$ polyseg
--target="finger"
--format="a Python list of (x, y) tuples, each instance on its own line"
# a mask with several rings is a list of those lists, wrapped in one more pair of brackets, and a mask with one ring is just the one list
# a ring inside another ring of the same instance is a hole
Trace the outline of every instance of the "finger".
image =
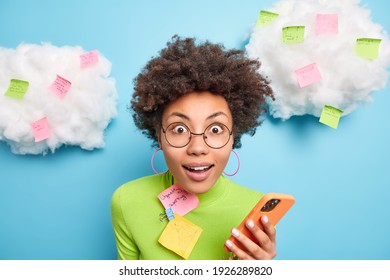
[(276, 244), (276, 231), (275, 226), (271, 223), (266, 215), (265, 215), (261, 217), (261, 222), (264, 228), (264, 231), (268, 236), (273, 244)]
[(228, 239), (225, 243), (225, 244), (229, 249), (235, 256), (235, 258), (228, 258), (231, 259), (247, 260), (251, 260), (255, 259), (244, 251), (242, 250), (232, 242), (229, 240)]
[[(258, 242), (258, 245), (271, 256), (273, 255), (275, 250), (274, 245), (267, 233), (264, 231), (259, 227), (251, 220), (251, 219), (247, 221), (246, 225), (250, 232), (254, 235)], [(257, 252), (253, 252), (253, 254), (259, 254), (258, 249)]]
[[(251, 258), (260, 259), (269, 259), (272, 252), (272, 246), (265, 241), (263, 242), (267, 245), (262, 247), (254, 241), (253, 241), (244, 234), (238, 230), (234, 228), (231, 232), (232, 235), (242, 246), (239, 247), (234, 245), (233, 248), (236, 248), (235, 254), (241, 259), (253, 259)], [(269, 239), (266, 234), (257, 227), (258, 231), (259, 231), (258, 235), (262, 233), (264, 240), (268, 240), (268, 243), (270, 243)], [(243, 250), (240, 248), (245, 248)], [(266, 251), (267, 248), (269, 252)]]

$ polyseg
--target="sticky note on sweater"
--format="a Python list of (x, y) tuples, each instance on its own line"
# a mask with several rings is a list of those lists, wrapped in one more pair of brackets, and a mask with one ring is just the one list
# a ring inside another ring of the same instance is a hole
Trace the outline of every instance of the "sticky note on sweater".
[(175, 218), (169, 221), (166, 227), (160, 237), (158, 241), (163, 246), (179, 255), (185, 259), (188, 259), (203, 230), (199, 227), (183, 217), (175, 213)]

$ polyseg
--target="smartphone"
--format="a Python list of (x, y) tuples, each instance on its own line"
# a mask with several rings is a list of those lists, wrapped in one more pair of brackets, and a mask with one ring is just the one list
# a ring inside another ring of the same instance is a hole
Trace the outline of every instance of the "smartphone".
[[(284, 215), (292, 206), (295, 202), (295, 198), (291, 195), (287, 194), (269, 193), (264, 195), (254, 207), (237, 228), (239, 230), (249, 238), (256, 243), (258, 243), (257, 239), (253, 235), (246, 226), (246, 222), (251, 218), (258, 227), (263, 228), (262, 224), (260, 220), (262, 216), (266, 215), (269, 219), (270, 222), (275, 226)], [(247, 250), (232, 236), (228, 239), (241, 249)], [(229, 251), (229, 249), (225, 246), (226, 250)]]

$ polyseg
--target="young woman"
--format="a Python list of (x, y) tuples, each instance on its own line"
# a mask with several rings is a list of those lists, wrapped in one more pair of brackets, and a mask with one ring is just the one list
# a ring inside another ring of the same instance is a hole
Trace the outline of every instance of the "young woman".
[[(241, 136), (246, 133), (253, 135), (260, 124), (259, 117), (265, 109), (265, 97), (273, 98), (272, 91), (267, 80), (258, 74), (259, 62), (247, 58), (242, 50), (226, 50), (223, 46), (209, 42), (197, 43), (195, 39), (175, 36), (157, 56), (151, 59), (135, 80), (134, 93), (131, 105), (136, 126), (151, 140), (158, 151), (162, 150), (168, 169), (165, 173), (148, 176), (127, 183), (117, 189), (112, 198), (112, 217), (119, 259), (232, 259), (231, 252), (239, 259), (272, 259), (276, 255), (275, 228), (264, 216), (262, 222), (264, 230), (255, 225), (253, 221), (248, 221), (247, 226), (256, 238), (258, 242), (253, 242), (235, 228), (264, 194), (245, 188), (233, 182), (223, 175), (225, 167), (231, 154), (237, 155), (233, 149), (241, 147)], [(189, 207), (181, 217), (176, 214), (172, 220), (164, 219), (167, 212), (162, 200), (175, 193), (186, 194), (177, 198), (172, 205), (178, 202), (184, 207)], [(231, 235), (241, 243), (243, 250), (227, 240)]]

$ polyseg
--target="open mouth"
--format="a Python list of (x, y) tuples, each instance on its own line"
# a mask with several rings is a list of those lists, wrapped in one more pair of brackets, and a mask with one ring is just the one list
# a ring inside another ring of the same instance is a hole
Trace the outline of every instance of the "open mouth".
[(183, 164), (183, 167), (187, 170), (191, 172), (198, 173), (206, 172), (207, 171), (211, 169), (214, 165), (202, 166), (192, 166), (194, 167), (188, 166), (184, 166)]

